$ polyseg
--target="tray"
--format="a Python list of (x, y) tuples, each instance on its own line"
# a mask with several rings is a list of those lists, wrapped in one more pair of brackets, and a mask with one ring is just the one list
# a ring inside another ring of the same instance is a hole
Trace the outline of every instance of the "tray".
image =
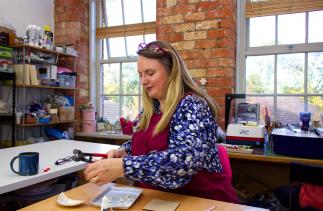
[(100, 207), (101, 205), (102, 198), (106, 195), (108, 198), (110, 203), (109, 208), (123, 209), (127, 209), (132, 206), (132, 205), (140, 195), (143, 191), (142, 189), (129, 187), (109, 187), (104, 191), (91, 202), (92, 205)]

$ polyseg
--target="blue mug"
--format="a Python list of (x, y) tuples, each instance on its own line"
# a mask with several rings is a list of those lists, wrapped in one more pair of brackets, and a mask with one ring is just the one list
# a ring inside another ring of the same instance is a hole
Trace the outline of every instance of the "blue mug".
[[(15, 173), (20, 175), (23, 176), (29, 176), (38, 174), (39, 168), (39, 153), (37, 152), (23, 152), (13, 158), (10, 163), (11, 170)], [(13, 166), (14, 163), (17, 158), (19, 158), (19, 171), (16, 171)]]

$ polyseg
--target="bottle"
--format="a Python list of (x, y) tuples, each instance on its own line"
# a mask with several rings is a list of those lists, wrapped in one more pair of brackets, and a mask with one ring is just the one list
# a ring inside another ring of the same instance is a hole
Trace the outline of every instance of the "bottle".
[(108, 211), (109, 207), (109, 200), (107, 196), (106, 195), (102, 198), (101, 207), (101, 211)]

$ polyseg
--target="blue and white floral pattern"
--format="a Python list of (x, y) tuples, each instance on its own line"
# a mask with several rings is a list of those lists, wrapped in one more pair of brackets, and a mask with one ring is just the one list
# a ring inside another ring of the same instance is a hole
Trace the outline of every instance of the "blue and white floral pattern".
[[(169, 189), (173, 189), (181, 187), (190, 182), (193, 176), (200, 170), (206, 170), (210, 172), (222, 172), (222, 167), (219, 160), (216, 142), (216, 135), (217, 125), (215, 121), (211, 110), (205, 100), (195, 95), (188, 95), (182, 99), (171, 119), (169, 133), (169, 145), (167, 150), (157, 152), (155, 151), (147, 155), (133, 156), (128, 156), (124, 158), (124, 173), (126, 177), (132, 180), (149, 184)], [(131, 155), (131, 140), (123, 145), (129, 155)]]

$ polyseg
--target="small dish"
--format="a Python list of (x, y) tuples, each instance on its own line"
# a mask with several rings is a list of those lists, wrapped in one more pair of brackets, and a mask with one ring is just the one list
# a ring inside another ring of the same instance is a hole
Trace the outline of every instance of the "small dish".
[(91, 202), (91, 204), (95, 206), (100, 207), (102, 202), (102, 197), (107, 196), (109, 202), (109, 206), (110, 208), (123, 209), (129, 209), (143, 191), (142, 189), (130, 187), (109, 187), (104, 191)]
[(68, 198), (63, 192), (61, 193), (60, 193), (57, 199), (57, 203), (63, 206), (76, 206), (81, 204), (85, 201), (81, 200), (76, 200)]

